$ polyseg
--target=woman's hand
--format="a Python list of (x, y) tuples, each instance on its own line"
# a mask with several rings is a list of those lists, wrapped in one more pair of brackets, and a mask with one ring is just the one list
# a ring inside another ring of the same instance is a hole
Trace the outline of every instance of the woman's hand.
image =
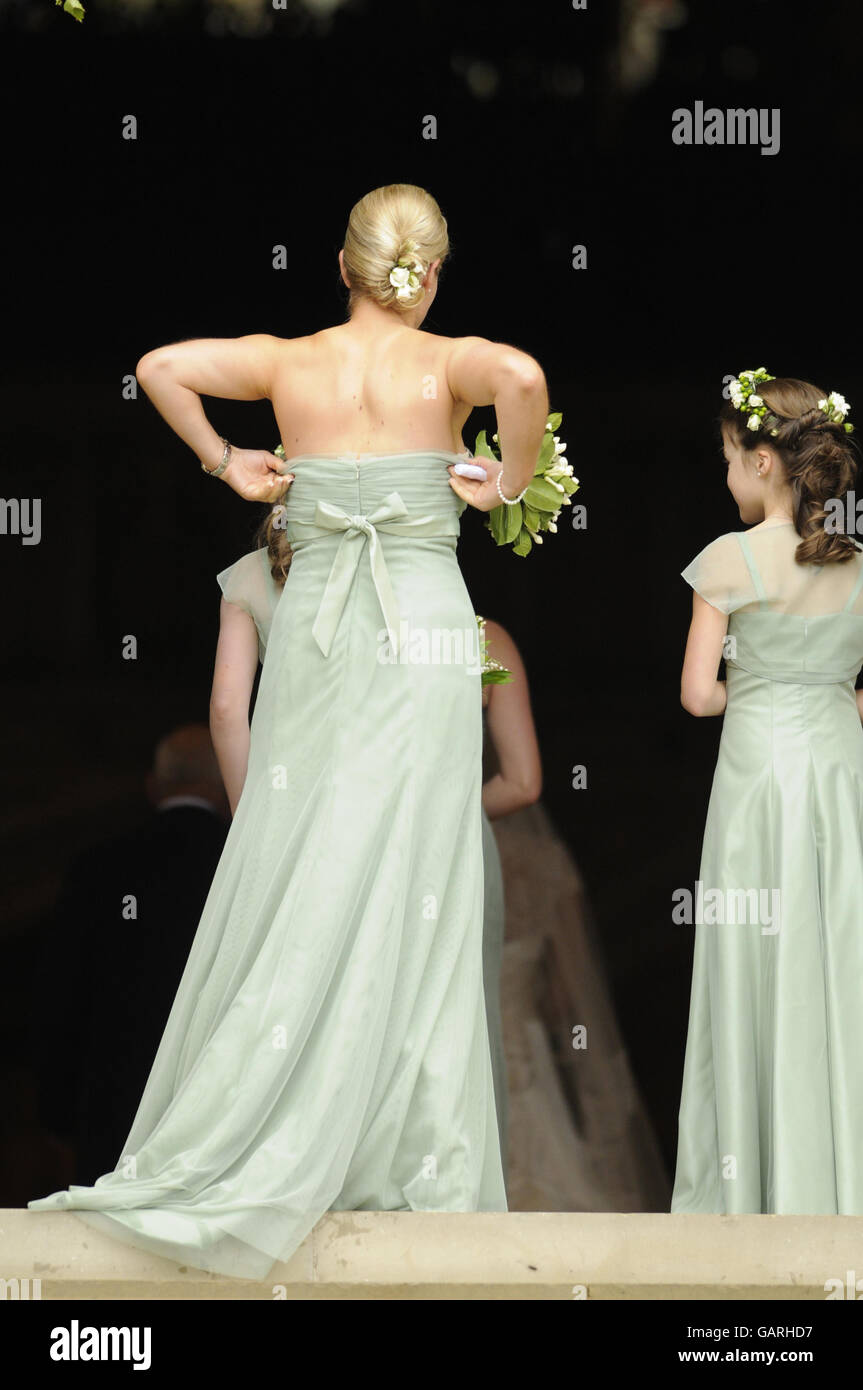
[[(468, 478), (454, 472), (455, 465), (448, 465), (451, 487), (462, 500), (481, 511), (487, 512), (502, 504), (497, 488), (496, 481), (502, 470), (502, 464), (496, 460), (477, 456), (470, 461), (480, 464), (486, 471), (488, 476), (485, 481)], [(504, 493), (506, 488), (502, 482)]]
[(265, 450), (243, 449), (232, 446), (229, 463), (221, 479), (245, 500), (259, 502), (276, 502), (283, 499), (295, 475), (282, 472), (285, 467), (284, 461), (276, 455)]

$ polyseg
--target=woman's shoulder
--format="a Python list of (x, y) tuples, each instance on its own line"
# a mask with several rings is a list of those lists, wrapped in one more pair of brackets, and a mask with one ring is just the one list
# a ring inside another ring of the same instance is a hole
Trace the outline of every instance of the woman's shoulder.
[(456, 337), (446, 337), (427, 333), (423, 330), (418, 330), (427, 338), (433, 338), (446, 345), (451, 352), (460, 354), (474, 352), (507, 356), (520, 361), (536, 361), (529, 353), (513, 344), (476, 335), (464, 335)]
[(332, 335), (336, 330), (333, 326), (310, 333), (293, 337), (271, 337), (272, 350), (279, 359), (310, 357), (318, 355), (333, 340)]

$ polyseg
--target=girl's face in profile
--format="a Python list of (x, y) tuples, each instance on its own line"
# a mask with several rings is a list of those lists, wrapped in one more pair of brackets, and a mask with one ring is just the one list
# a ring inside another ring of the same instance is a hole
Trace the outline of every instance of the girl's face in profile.
[(727, 465), (727, 485), (738, 507), (740, 518), (746, 524), (756, 523), (764, 519), (764, 503), (765, 489), (763, 480), (758, 474), (757, 470), (761, 461), (762, 450), (746, 451), (736, 443), (730, 434), (722, 429), (723, 455)]

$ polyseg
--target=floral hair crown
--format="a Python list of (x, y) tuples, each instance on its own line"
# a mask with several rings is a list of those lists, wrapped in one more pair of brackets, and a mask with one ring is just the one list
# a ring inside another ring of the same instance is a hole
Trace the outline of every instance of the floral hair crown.
[(388, 276), (389, 282), (396, 290), (396, 298), (401, 299), (409, 298), (421, 284), (422, 277), (425, 273), (425, 265), (416, 253), (419, 249), (416, 242), (409, 240), (403, 244), (403, 251), (396, 263), (391, 268)]
[[(729, 396), (733, 406), (738, 410), (748, 415), (747, 428), (754, 431), (767, 427), (772, 437), (778, 434), (779, 418), (770, 411), (756, 388), (758, 383), (777, 379), (762, 368), (751, 371), (745, 371), (731, 381), (729, 388)], [(845, 420), (850, 410), (849, 404), (839, 392), (830, 392), (828, 396), (819, 400), (818, 407), (832, 423), (843, 424), (846, 432), (852, 433), (854, 426)]]

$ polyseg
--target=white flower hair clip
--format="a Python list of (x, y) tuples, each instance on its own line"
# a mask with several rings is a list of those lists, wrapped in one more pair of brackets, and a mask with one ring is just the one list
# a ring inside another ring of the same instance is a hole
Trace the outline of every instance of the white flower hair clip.
[(837, 424), (843, 424), (846, 432), (853, 432), (854, 426), (845, 420), (850, 411), (850, 405), (840, 393), (834, 391), (829, 393), (828, 397), (821, 399), (818, 403), (818, 408), (827, 415), (828, 419)]
[(419, 256), (415, 254), (418, 250), (417, 244), (411, 240), (404, 244), (404, 250), (396, 263), (391, 269), (388, 276), (389, 282), (396, 290), (396, 298), (401, 299), (409, 298), (421, 284), (422, 277), (425, 272), (425, 268)]
[[(769, 410), (756, 390), (757, 383), (776, 379), (763, 368), (742, 372), (730, 382), (728, 389), (731, 402), (736, 409), (748, 415), (747, 428), (754, 431), (761, 429)], [(769, 433), (776, 435), (777, 429), (771, 428)]]

